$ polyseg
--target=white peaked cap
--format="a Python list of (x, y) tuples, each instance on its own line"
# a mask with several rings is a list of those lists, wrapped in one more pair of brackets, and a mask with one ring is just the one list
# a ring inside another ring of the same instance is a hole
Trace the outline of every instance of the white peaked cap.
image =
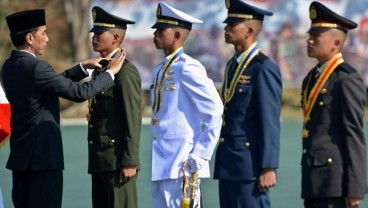
[(188, 28), (190, 31), (192, 24), (199, 23), (203, 23), (203, 21), (196, 18), (188, 14), (174, 8), (163, 2), (159, 2), (156, 13), (157, 18), (157, 22), (151, 27), (154, 28), (159, 28), (178, 27)]

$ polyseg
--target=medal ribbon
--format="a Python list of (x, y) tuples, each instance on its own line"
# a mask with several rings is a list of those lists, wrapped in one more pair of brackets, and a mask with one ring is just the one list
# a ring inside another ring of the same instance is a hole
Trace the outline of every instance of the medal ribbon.
[(223, 83), (221, 95), (222, 101), (223, 99), (224, 104), (228, 103), (232, 98), (235, 92), (235, 88), (240, 78), (240, 77), (244, 72), (249, 64), (258, 53), (259, 53), (260, 49), (258, 42), (254, 42), (245, 53), (242, 58), (236, 69), (236, 70), (232, 79), (229, 87), (227, 87), (229, 70), (234, 60), (234, 59), (229, 63), (225, 71), (225, 79)]
[[(119, 47), (118, 49), (116, 49), (111, 53), (107, 56), (104, 58), (109, 59), (114, 58), (118, 53), (120, 51)], [(95, 96), (94, 96), (88, 100), (88, 108), (90, 109), (96, 102)], [(98, 75), (98, 74), (97, 71), (98, 73), (97, 69), (96, 69), (93, 74), (94, 77)]]
[(310, 114), (316, 101), (321, 89), (325, 84), (332, 73), (333, 73), (337, 66), (344, 62), (344, 61), (340, 52), (333, 57), (322, 71), (316, 82), (313, 87), (309, 94), (306, 93), (309, 88), (310, 83), (315, 73), (310, 73), (307, 84), (305, 92), (303, 96), (303, 107), (304, 125), (308, 122)]
[[(154, 98), (153, 110), (156, 114), (159, 110), (161, 105), (161, 97), (162, 97), (161, 93), (161, 89), (165, 79), (164, 80), (167, 71), (172, 62), (181, 56), (184, 52), (183, 48), (181, 47), (175, 51), (175, 52), (170, 55), (169, 55), (168, 59), (161, 69), (157, 72), (157, 74), (155, 82), (154, 91), (155, 95)], [(161, 75), (161, 78), (159, 82), (159, 77), (160, 71), (163, 71)]]

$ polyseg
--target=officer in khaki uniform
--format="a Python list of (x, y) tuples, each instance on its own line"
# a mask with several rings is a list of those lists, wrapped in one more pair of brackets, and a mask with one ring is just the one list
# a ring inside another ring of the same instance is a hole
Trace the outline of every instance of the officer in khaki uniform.
[(337, 14), (318, 2), (313, 2), (310, 6), (311, 27), (308, 32), (307, 47), (308, 56), (317, 59), (318, 63), (307, 75), (303, 81), (302, 88), (302, 102), (304, 121), (302, 132), (302, 140), (303, 148), (301, 164), (302, 168), (302, 197), (304, 201), (304, 206), (308, 208), (327, 208), (357, 207), (363, 199), (366, 192), (366, 146), (363, 128), (364, 104), (366, 97), (365, 85), (359, 73), (350, 65), (344, 61), (341, 52), (348, 30), (356, 28), (357, 24)]
[[(133, 208), (137, 207), (137, 193), (136, 188), (137, 172), (139, 168), (139, 145), (142, 113), (141, 112), (141, 79), (137, 69), (132, 63), (126, 60), (123, 65), (121, 71), (115, 75), (115, 86), (105, 90), (90, 100), (90, 104), (88, 118), (88, 142), (89, 162), (88, 171), (92, 176), (92, 200), (94, 208)], [(94, 51), (99, 52), (102, 57), (108, 59), (114, 57), (120, 49), (120, 46), (124, 40), (127, 24), (134, 24), (134, 22), (113, 15), (105, 11), (99, 7), (93, 7), (92, 14), (94, 23), (93, 28), (89, 31), (94, 33), (92, 40), (92, 44)], [(99, 71), (95, 71), (92, 76), (98, 76)]]

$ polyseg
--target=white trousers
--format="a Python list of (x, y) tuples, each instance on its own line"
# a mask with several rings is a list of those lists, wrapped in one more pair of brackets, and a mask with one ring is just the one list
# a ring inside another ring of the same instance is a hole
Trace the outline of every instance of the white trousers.
[[(182, 201), (183, 197), (183, 191), (182, 187), (183, 179), (182, 177), (178, 179), (171, 179), (156, 181), (152, 181), (151, 184), (151, 194), (152, 198), (153, 208), (181, 208)], [(196, 189), (196, 196), (192, 206), (194, 208), (201, 208), (200, 205), (200, 188)], [(200, 179), (198, 179), (198, 186), (200, 183)], [(189, 195), (188, 197), (190, 197), (190, 192)]]

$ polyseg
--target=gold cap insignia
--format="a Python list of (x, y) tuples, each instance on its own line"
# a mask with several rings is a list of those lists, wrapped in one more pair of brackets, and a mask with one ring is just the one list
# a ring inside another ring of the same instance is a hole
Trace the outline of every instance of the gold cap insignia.
[(161, 7), (159, 4), (156, 11), (156, 16), (159, 17), (160, 17), (162, 12)]
[(225, 0), (226, 9), (229, 9), (230, 5), (230, 0)]
[(310, 10), (310, 19), (312, 20), (316, 19), (317, 15), (317, 13), (316, 9), (312, 6)]
[(96, 17), (96, 10), (94, 8), (92, 11), (92, 18), (95, 23)]

